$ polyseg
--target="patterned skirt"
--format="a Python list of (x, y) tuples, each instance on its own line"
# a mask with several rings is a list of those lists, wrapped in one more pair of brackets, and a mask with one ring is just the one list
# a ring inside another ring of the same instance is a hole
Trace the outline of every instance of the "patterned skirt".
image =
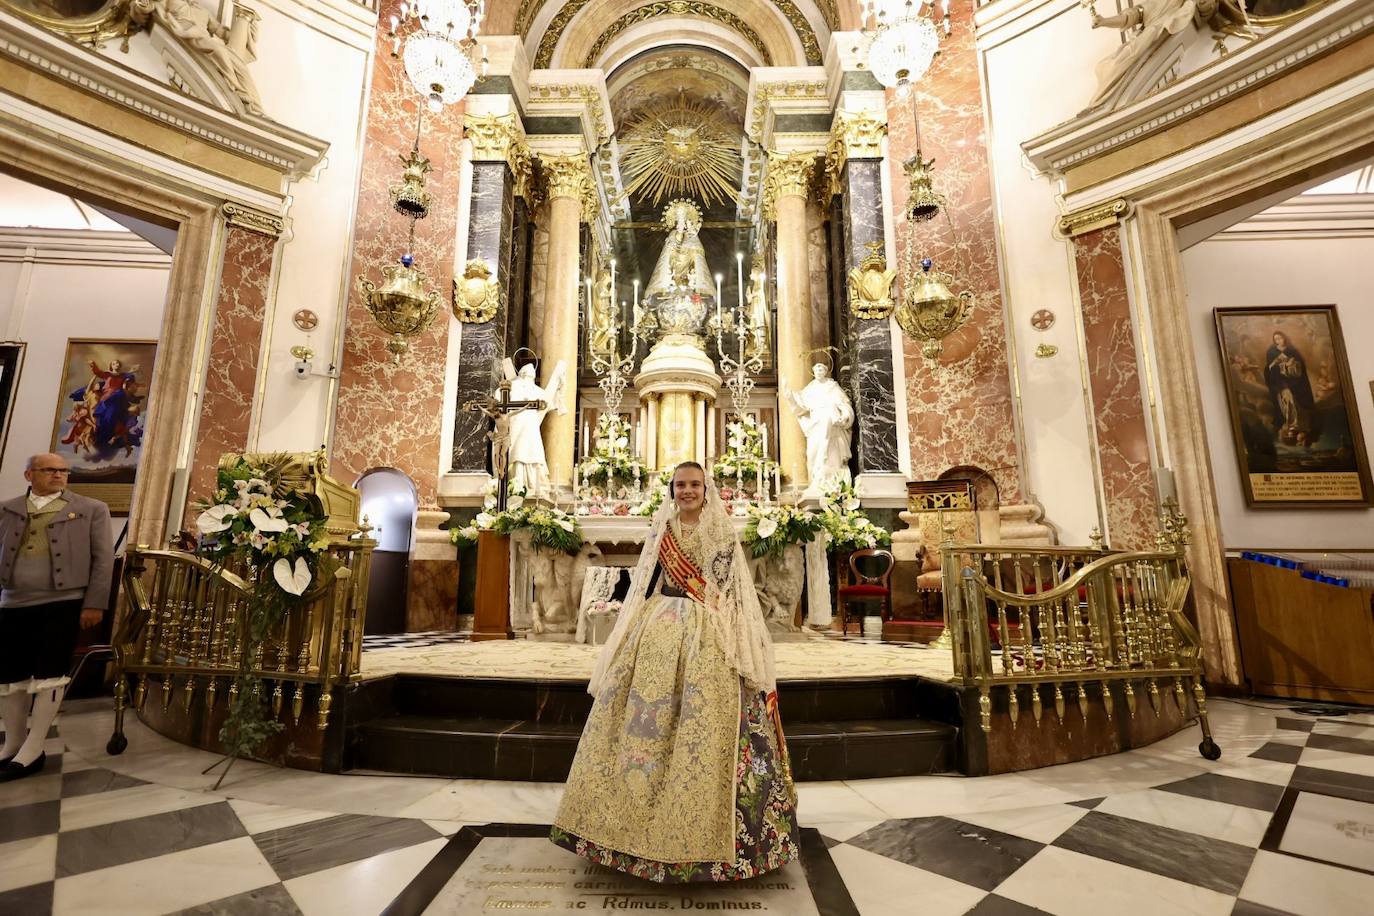
[(704, 622), (705, 608), (689, 599), (654, 597), (644, 613), (644, 622), (626, 639), (590, 714), (550, 838), (554, 843), (596, 863), (660, 883), (716, 882), (748, 879), (782, 867), (797, 857), (799, 846), (795, 790), (776, 712), (763, 693), (748, 690), (729, 668)]

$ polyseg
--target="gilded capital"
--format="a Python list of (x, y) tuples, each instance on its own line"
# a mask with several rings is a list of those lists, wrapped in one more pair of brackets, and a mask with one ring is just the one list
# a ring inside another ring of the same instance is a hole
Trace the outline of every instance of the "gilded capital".
[(242, 229), (271, 237), (279, 237), (286, 228), (282, 217), (230, 202), (221, 205), (221, 212), (227, 226)]
[(523, 145), (523, 133), (514, 113), (502, 115), (465, 115), (464, 120), (465, 135), (473, 142), (473, 161), (510, 161), (513, 149)]
[(815, 159), (814, 154), (805, 152), (786, 154), (771, 151), (768, 155), (768, 170), (765, 178), (763, 207), (765, 219), (776, 220), (776, 200), (782, 196), (806, 197), (812, 176)]
[(599, 203), (595, 183), (589, 163), (585, 157), (579, 154), (567, 155), (541, 154), (538, 155), (542, 166), (548, 200), (568, 198), (580, 201), (582, 206), (582, 220), (588, 222), (595, 218)]
[(882, 158), (881, 141), (887, 130), (887, 123), (865, 111), (855, 113), (839, 112), (833, 124), (826, 152), (825, 171), (828, 194), (832, 197), (841, 191), (840, 180), (847, 159), (878, 159)]

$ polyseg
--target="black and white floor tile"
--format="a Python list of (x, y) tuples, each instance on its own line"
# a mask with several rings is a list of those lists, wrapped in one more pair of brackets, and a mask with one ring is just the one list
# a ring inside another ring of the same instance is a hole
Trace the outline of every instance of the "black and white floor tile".
[(725, 887), (659, 888), (587, 864), (543, 840), (561, 785), (369, 776), (324, 776), (240, 762), (219, 792), (200, 771), (215, 757), (174, 744), (131, 722), (129, 751), (116, 758), (103, 754), (110, 716), (101, 701), (74, 703), (48, 741), (48, 765), (41, 775), (0, 786), (0, 914), (369, 914), (468, 913), (547, 906), (596, 912), (648, 907), (674, 912), (725, 909), (791, 914), (1066, 914), (1339, 915), (1369, 912), (1374, 895), (1374, 711), (1344, 716), (1297, 713), (1282, 705), (1213, 702), (1214, 726), (1226, 756), (1211, 764), (1196, 757), (1194, 730), (1127, 754), (1036, 771), (974, 780), (946, 776), (800, 785), (803, 860), (766, 879)]

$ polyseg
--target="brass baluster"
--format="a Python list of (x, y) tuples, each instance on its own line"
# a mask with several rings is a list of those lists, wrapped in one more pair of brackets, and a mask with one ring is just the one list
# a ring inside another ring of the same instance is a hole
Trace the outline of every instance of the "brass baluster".
[(217, 689), (217, 677), (211, 676), (208, 680), (206, 691), (206, 710), (211, 711), (215, 708)]
[(298, 724), (303, 710), (304, 700), (305, 694), (303, 682), (298, 681), (296, 685), (294, 694), (292, 700), (291, 711), (293, 724)]
[(146, 674), (139, 673), (134, 698), (134, 705), (137, 710), (141, 712), (144, 706), (147, 694), (147, 683), (148, 679)]
[(1084, 723), (1088, 722), (1088, 695), (1083, 681), (1078, 681), (1077, 704)]
[(163, 694), (162, 708), (164, 712), (167, 711), (170, 705), (173, 688), (173, 675), (169, 672), (165, 672), (162, 686)]
[(1009, 697), (1008, 702), (1010, 720), (1013, 731), (1017, 728), (1019, 713), (1019, 703), (1017, 685), (1013, 683), (1009, 685), (1008, 690)]
[(1134, 720), (1136, 716), (1137, 706), (1137, 701), (1132, 683), (1128, 680), (1124, 682), (1124, 692), (1130, 720)]
[[(1035, 610), (1041, 605), (1037, 598), (1037, 604), (1024, 607), (1021, 611), (1022, 644), (1027, 674), (1034, 675), (1036, 671), (1036, 662), (1034, 648), (1033, 623), (1036, 616)], [(1033, 566), (1033, 575), (1035, 592), (1038, 597), (1043, 591), (1040, 561), (1036, 559)]]
[(1065, 712), (1065, 699), (1059, 682), (1054, 682), (1054, 705), (1057, 716), (1061, 724), (1063, 724)]
[(1114, 707), (1114, 702), (1111, 693), (1109, 680), (1103, 680), (1101, 683), (1102, 699), (1103, 705), (1107, 720), (1111, 721), (1113, 717)]
[(984, 733), (990, 733), (991, 729), (991, 704), (988, 686), (984, 685), (980, 687), (979, 704), (981, 727)]
[(194, 696), (196, 680), (195, 676), (188, 676), (185, 681), (183, 699), (183, 708), (185, 712), (189, 713)]
[(1155, 678), (1150, 678), (1148, 691), (1150, 704), (1156, 717), (1162, 714), (1162, 701), (1157, 682)]
[(1186, 700), (1186, 696), (1181, 677), (1174, 677), (1174, 694), (1175, 700), (1181, 714), (1185, 717), (1187, 716)]
[(279, 717), (281, 712), (284, 697), (282, 681), (277, 680), (272, 695), (271, 702), (274, 717)]
[(332, 700), (332, 696), (328, 684), (321, 685), (321, 692), (317, 704), (317, 729), (321, 731), (327, 729)]
[(1031, 701), (1033, 718), (1038, 727), (1042, 721), (1043, 709), (1043, 702), (1039, 684), (1031, 684)]

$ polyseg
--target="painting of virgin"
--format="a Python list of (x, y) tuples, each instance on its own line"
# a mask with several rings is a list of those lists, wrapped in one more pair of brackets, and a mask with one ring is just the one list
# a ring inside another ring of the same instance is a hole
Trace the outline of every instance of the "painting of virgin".
[(1220, 308), (1215, 313), (1231, 420), (1247, 502), (1252, 507), (1317, 507), (1368, 506), (1374, 503), (1367, 455), (1335, 306)]
[(71, 489), (106, 502), (113, 512), (127, 511), (143, 446), (145, 430), (145, 416), (156, 353), (156, 341), (69, 339), (58, 400), (51, 450), (64, 456), (71, 466)]

